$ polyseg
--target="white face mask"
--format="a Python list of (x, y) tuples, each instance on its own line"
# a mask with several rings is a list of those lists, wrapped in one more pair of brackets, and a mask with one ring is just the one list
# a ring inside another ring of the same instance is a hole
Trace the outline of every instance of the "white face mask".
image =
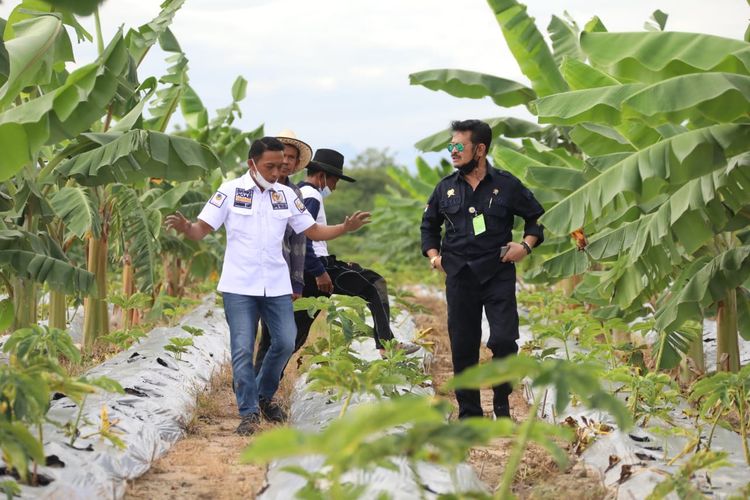
[(327, 184), (327, 178), (325, 174), (324, 175), (324, 180), (323, 187), (318, 189), (320, 193), (322, 198), (326, 198), (333, 192)]
[(264, 190), (270, 189), (273, 187), (273, 183), (268, 182), (259, 172), (256, 164), (252, 158), (251, 160), (255, 170), (250, 169), (250, 173), (256, 183)]

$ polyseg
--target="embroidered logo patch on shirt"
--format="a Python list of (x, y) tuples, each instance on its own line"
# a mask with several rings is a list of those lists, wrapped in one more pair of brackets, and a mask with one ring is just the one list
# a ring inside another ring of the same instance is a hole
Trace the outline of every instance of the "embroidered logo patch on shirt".
[(248, 189), (236, 188), (234, 199), (234, 206), (236, 207), (250, 209), (252, 208), (253, 194), (252, 189)]
[(270, 193), (272, 208), (276, 210), (288, 209), (287, 199), (286, 201), (285, 194), (281, 191), (271, 191)]
[(220, 209), (227, 197), (223, 192), (217, 191), (213, 197), (209, 200), (209, 204), (210, 203)]
[(294, 200), (295, 205), (300, 212), (301, 213), (303, 213), (306, 209), (305, 205), (304, 204), (299, 198), (295, 198), (295, 202)]

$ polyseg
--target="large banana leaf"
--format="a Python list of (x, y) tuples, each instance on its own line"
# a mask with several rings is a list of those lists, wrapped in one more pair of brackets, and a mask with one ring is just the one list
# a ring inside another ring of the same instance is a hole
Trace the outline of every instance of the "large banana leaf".
[(113, 205), (112, 233), (117, 235), (122, 241), (124, 247), (131, 256), (136, 278), (144, 291), (152, 291), (157, 275), (156, 270), (160, 262), (160, 249), (158, 237), (161, 220), (159, 210), (150, 210), (144, 206), (135, 190), (128, 186), (121, 184), (115, 184), (109, 187), (112, 195)]
[(632, 95), (622, 103), (623, 119), (635, 118), (646, 122), (651, 125), (658, 125), (666, 122), (677, 123), (687, 120), (697, 123), (711, 122), (715, 123), (728, 122), (747, 117), (750, 112), (750, 76), (727, 73), (697, 73), (675, 77), (652, 85)]
[(633, 201), (646, 202), (670, 186), (677, 187), (692, 179), (699, 177), (727, 164), (727, 158), (744, 152), (750, 140), (750, 125), (740, 124), (721, 124), (677, 135), (633, 154), (607, 170), (563, 200), (542, 216), (541, 221), (552, 233), (565, 234), (583, 226), (589, 221), (600, 216), (617, 195), (628, 195)]
[[(734, 168), (729, 173), (718, 171), (689, 182), (674, 193), (654, 212), (614, 229), (608, 229), (590, 236), (587, 253), (593, 261), (601, 262), (620, 256), (624, 265), (607, 277), (613, 289), (613, 300), (623, 309), (641, 303), (662, 290), (686, 256), (691, 254), (714, 238), (716, 234), (729, 230), (733, 215), (750, 205), (750, 175), (743, 168)], [(535, 276), (551, 280), (556, 280), (580, 273), (587, 263), (576, 250), (572, 249), (561, 253), (545, 261)]]
[(581, 36), (581, 46), (592, 64), (618, 79), (651, 83), (655, 83), (676, 76), (691, 73), (715, 71), (736, 73), (750, 75), (750, 46), (747, 42), (710, 35), (674, 32), (593, 33), (583, 32)]
[(84, 269), (72, 265), (60, 247), (46, 233), (33, 234), (16, 230), (0, 230), (0, 266), (7, 267), (15, 274), (42, 283), (47, 283), (51, 288), (72, 294), (93, 292), (95, 287), (94, 275)]
[(534, 185), (539, 186), (545, 186), (556, 191), (566, 192), (571, 192), (576, 190), (582, 186), (585, 182), (581, 171), (573, 168), (552, 166), (528, 166), (526, 174), (526, 179)]
[(221, 167), (218, 159), (208, 147), (190, 139), (173, 136), (157, 132), (144, 130), (134, 130), (121, 134), (85, 134), (102, 145), (98, 148), (85, 152), (66, 161), (56, 168), (56, 172), (65, 177), (74, 177), (81, 185), (99, 185), (117, 182), (128, 184), (150, 177), (181, 181), (195, 179)]
[(137, 67), (145, 57), (149, 50), (160, 38), (162, 34), (166, 32), (176, 13), (184, 3), (185, 0), (166, 0), (161, 5), (161, 10), (157, 16), (149, 22), (139, 27), (137, 31), (132, 29), (127, 33), (126, 42), (131, 55), (136, 62)]
[(579, 40), (580, 29), (575, 21), (571, 19), (566, 15), (567, 19), (562, 19), (557, 16), (553, 15), (547, 29), (551, 39), (554, 53), (553, 57), (558, 66), (563, 62), (564, 58), (568, 58), (581, 61), (585, 60), (585, 55), (581, 50)]
[(441, 90), (455, 97), (479, 99), (489, 96), (498, 106), (509, 107), (521, 104), (525, 105), (537, 97), (533, 90), (520, 83), (491, 75), (458, 69), (436, 69), (414, 73), (409, 76), (411, 85), (420, 85), (435, 91)]
[(544, 96), (566, 91), (568, 87), (560, 72), (552, 54), (543, 37), (537, 28), (533, 19), (527, 15), (526, 6), (518, 3), (514, 0), (488, 0), (488, 4), (493, 11), (509, 47), (516, 60), (525, 76), (529, 79), (536, 94), (540, 96)]
[(620, 83), (615, 79), (602, 71), (592, 67), (579, 60), (565, 57), (560, 65), (560, 69), (566, 81), (572, 90), (579, 90), (616, 85)]
[[(0, 36), (0, 85), (3, 85), (7, 80), (9, 72), (9, 62), (8, 53), (5, 47), (5, 42), (2, 36)], [(0, 18), (0, 34), (5, 30), (6, 22), (4, 19)]]
[[(544, 129), (531, 122), (516, 118), (510, 117), (500, 117), (482, 120), (490, 125), (493, 133), (493, 137), (503, 136), (512, 138), (533, 137), (540, 137)], [(418, 150), (427, 152), (432, 151), (439, 151), (445, 148), (451, 140), (451, 129), (447, 128), (417, 142), (415, 146)]]
[(186, 84), (185, 86), (180, 103), (181, 113), (188, 127), (195, 130), (204, 130), (208, 124), (208, 111), (204, 106), (200, 98), (193, 88)]
[(83, 16), (91, 15), (104, 0), (44, 0), (56, 8), (68, 10), (78, 15)]
[(0, 114), (0, 150), (4, 152), (0, 156), (0, 180), (10, 178), (25, 164), (30, 163), (45, 144), (53, 144), (64, 139), (71, 139), (90, 128), (92, 123), (101, 117), (106, 111), (107, 105), (116, 93), (118, 76), (127, 69), (127, 54), (122, 39), (121, 33), (118, 33), (100, 58), (99, 62), (87, 65), (78, 69), (69, 75), (64, 85), (52, 92), (10, 109)]
[(71, 44), (60, 17), (50, 14), (21, 21), (13, 25), (15, 37), (5, 40), (5, 49), (8, 55), (9, 63), (9, 74), (7, 79), (0, 89), (0, 108), (5, 107), (18, 96), (19, 92), (26, 86), (50, 83), (53, 71), (63, 69), (65, 61), (72, 61), (73, 57)]
[(742, 246), (724, 251), (712, 259), (698, 270), (689, 280), (679, 293), (672, 296), (661, 310), (656, 313), (656, 326), (657, 330), (672, 331), (680, 327), (687, 320), (702, 320), (702, 311), (710, 305), (723, 299), (728, 291), (737, 288), (750, 277), (750, 246)]
[(99, 238), (101, 230), (101, 220), (97, 203), (91, 196), (89, 188), (78, 186), (66, 186), (52, 194), (49, 200), (50, 204), (55, 212), (62, 220), (67, 230), (82, 239), (89, 233), (95, 238)]
[(151, 117), (145, 121), (145, 128), (162, 132), (166, 131), (169, 121), (173, 115), (178, 109), (188, 82), (188, 60), (182, 52), (170, 55), (165, 61), (172, 64), (167, 70), (167, 74), (160, 78), (160, 82), (169, 86), (161, 89), (156, 92), (157, 99), (149, 109)]
[(575, 125), (580, 123), (589, 122), (611, 125), (619, 125), (622, 120), (620, 111), (623, 101), (645, 88), (644, 84), (620, 84), (611, 86), (572, 91), (543, 97), (533, 102), (531, 106), (534, 110), (542, 123), (553, 123), (559, 125)]
[(589, 123), (584, 123), (573, 128), (570, 132), (570, 137), (583, 152), (592, 157), (598, 157), (611, 154), (633, 152), (635, 149), (632, 144), (615, 129), (601, 125)]

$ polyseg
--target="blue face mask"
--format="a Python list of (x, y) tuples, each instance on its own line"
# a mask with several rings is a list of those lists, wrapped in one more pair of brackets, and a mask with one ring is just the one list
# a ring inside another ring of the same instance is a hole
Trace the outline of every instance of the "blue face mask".
[(323, 187), (318, 189), (320, 193), (322, 198), (326, 198), (333, 192), (327, 184), (327, 178), (324, 173), (324, 180)]

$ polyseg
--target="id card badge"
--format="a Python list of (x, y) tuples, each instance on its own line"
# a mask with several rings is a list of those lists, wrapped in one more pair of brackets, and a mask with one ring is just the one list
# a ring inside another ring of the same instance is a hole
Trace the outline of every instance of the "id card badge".
[(483, 214), (479, 214), (472, 219), (472, 220), (475, 237), (485, 232), (486, 230), (485, 220)]

